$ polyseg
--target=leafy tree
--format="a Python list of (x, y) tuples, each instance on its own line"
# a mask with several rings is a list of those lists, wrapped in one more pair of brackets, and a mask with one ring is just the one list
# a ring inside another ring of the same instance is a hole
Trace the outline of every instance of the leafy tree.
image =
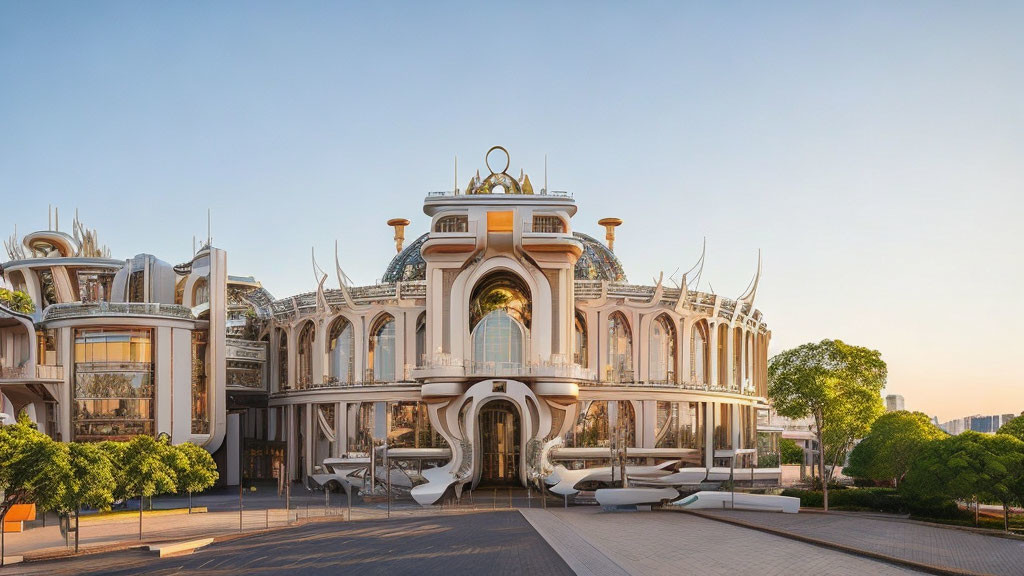
[[(834, 468), (851, 447), (854, 440), (866, 435), (871, 424), (884, 410), (880, 394), (886, 382), (887, 368), (878, 351), (846, 344), (838, 340), (823, 340), (818, 343), (809, 343), (783, 352), (772, 358), (769, 364), (769, 396), (778, 414), (792, 419), (813, 417), (819, 449), (818, 464), (823, 486), (823, 505), (828, 510), (828, 485)], [(826, 461), (832, 465), (826, 469)]]
[(800, 464), (804, 458), (804, 451), (802, 447), (797, 444), (794, 440), (786, 438), (782, 438), (779, 445), (783, 464)]
[(114, 501), (113, 493), (116, 487), (116, 483), (112, 464), (107, 453), (99, 445), (90, 443), (71, 443), (62, 445), (67, 453), (68, 463), (64, 495), (57, 507), (57, 511), (75, 515), (75, 552), (79, 550), (79, 517), (81, 508), (85, 507), (104, 510), (109, 508)]
[(985, 435), (970, 430), (959, 435), (928, 442), (914, 460), (902, 488), (908, 495), (922, 500), (935, 499), (998, 501), (1004, 506), (1004, 524), (1008, 525), (1008, 508), (1011, 503), (1020, 502), (1024, 494), (1024, 442), (1006, 434)]
[(26, 292), (8, 290), (0, 287), (0, 304), (11, 310), (25, 314), (31, 314), (36, 309), (30, 297)]
[(168, 452), (174, 449), (165, 442), (159, 441), (150, 436), (140, 435), (126, 443), (104, 442), (101, 446), (110, 456), (115, 468), (116, 487), (114, 493), (116, 499), (127, 499), (136, 496), (140, 498), (140, 540), (142, 533), (142, 515), (145, 498), (160, 494), (177, 492), (177, 480), (174, 468), (168, 464)]
[(192, 512), (192, 494), (212, 487), (219, 477), (215, 463), (211, 455), (203, 448), (192, 443), (184, 443), (173, 447), (179, 458), (175, 458), (176, 464), (177, 490), (187, 492), (189, 496), (189, 512)]
[(996, 434), (1010, 435), (1024, 441), (1024, 417), (1018, 416), (1000, 427)]
[[(0, 426), (0, 490), (4, 495), (0, 505), (0, 524), (14, 505), (24, 503), (34, 503), (43, 510), (55, 509), (64, 494), (65, 486), (62, 480), (67, 477), (68, 460), (65, 456), (66, 447), (38, 431), (26, 415), (22, 412), (15, 424)], [(0, 566), (3, 555), (2, 539), (0, 539)]]
[(926, 414), (919, 412), (898, 411), (883, 414), (872, 423), (870, 432), (851, 452), (848, 465), (844, 470), (844, 474), (854, 477), (868, 479), (878, 482), (892, 482), (896, 488), (906, 475), (914, 458), (928, 441), (943, 438), (948, 435), (934, 425)]

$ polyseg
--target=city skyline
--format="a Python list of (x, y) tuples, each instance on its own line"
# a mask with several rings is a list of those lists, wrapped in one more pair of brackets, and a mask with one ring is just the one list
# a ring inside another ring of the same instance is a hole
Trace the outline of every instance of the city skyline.
[(208, 209), (212, 211), (214, 244), (228, 251), (231, 274), (253, 274), (277, 298), (314, 289), (309, 247), (327, 261), (337, 239), (345, 271), (360, 285), (379, 279), (395, 250), (387, 218), (410, 218), (409, 239), (425, 232), (430, 221), (417, 208), (428, 191), (454, 188), (454, 155), (459, 157), (458, 188), (484, 167), (483, 152), (496, 143), (510, 149), (512, 170), (525, 169), (539, 189), (547, 160), (550, 189), (570, 191), (581, 201), (574, 229), (601, 238), (600, 217), (622, 217), (615, 247), (633, 283), (691, 267), (707, 239), (705, 279), (720, 295), (739, 296), (754, 273), (760, 248), (765, 269), (756, 305), (771, 318), (772, 352), (832, 337), (881, 351), (890, 368), (886, 394), (903, 394), (910, 408), (946, 419), (1024, 411), (1024, 389), (1015, 370), (1015, 327), (1024, 314), (1008, 303), (1024, 276), (1017, 248), (1023, 173), (1022, 51), (1013, 25), (1024, 13), (1020, 6), (991, 4), (971, 10), (925, 4), (818, 9), (813, 7), (725, 9), (668, 6), (642, 11), (569, 7), (475, 12), (464, 7), (293, 8), (259, 5), (208, 7), (202, 16), (171, 5), (143, 10), (130, 4), (52, 5), (52, 11), (6, 3), (0, 9), (0, 76), (19, 89), (0, 92), (0, 192), (9, 200), (0, 214), (0, 234), (45, 229), (47, 205), (59, 206), (65, 231), (75, 208), (119, 259), (141, 248), (175, 264), (191, 258), (191, 233), (205, 238)]

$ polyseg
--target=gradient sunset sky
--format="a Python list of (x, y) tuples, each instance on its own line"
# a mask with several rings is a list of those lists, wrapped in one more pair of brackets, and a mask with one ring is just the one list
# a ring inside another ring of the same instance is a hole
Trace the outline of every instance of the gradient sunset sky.
[(764, 274), (756, 302), (773, 331), (772, 352), (828, 337), (878, 349), (890, 366), (887, 393), (904, 394), (907, 407), (946, 419), (973, 414), (1024, 411), (1022, 307), (1024, 216), (1024, 2), (686, 3), (506, 3), (494, 8), (448, 3), (0, 2), (0, 234), (46, 228), (48, 203), (59, 206), (64, 230), (75, 207), (119, 259), (146, 251), (174, 264), (190, 258), (193, 234), (205, 238), (207, 209), (212, 209), (214, 243), (228, 251), (231, 274), (256, 276), (277, 298), (314, 289), (310, 247), (327, 263), (338, 238), (345, 270), (359, 285), (377, 281), (395, 251), (387, 218), (410, 217), (409, 239), (427, 230), (421, 202), (427, 191), (452, 188), (454, 154), (459, 156), (459, 187), (484, 166), (483, 153), (497, 143), (509, 149), (515, 175), (523, 167), (539, 190), (548, 155), (550, 188), (573, 192), (579, 206), (573, 227), (600, 238), (599, 217), (621, 217), (616, 249), (633, 284), (691, 267), (706, 236), (709, 254), (701, 289), (736, 298), (754, 274), (758, 249), (763, 250)]

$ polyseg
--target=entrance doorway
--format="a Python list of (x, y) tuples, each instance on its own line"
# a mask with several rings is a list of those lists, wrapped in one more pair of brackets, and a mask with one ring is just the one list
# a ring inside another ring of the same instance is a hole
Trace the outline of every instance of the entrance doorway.
[(516, 407), (508, 400), (493, 400), (484, 405), (479, 412), (481, 467), (480, 485), (516, 485), (520, 484), (519, 471), (519, 456), (521, 452), (520, 418)]

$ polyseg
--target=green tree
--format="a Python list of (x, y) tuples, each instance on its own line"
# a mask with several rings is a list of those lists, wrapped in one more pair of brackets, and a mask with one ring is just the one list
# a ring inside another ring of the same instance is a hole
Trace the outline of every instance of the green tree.
[(849, 464), (844, 470), (845, 475), (880, 482), (890, 482), (897, 488), (907, 473), (913, 460), (928, 441), (944, 438), (947, 434), (934, 425), (926, 414), (919, 412), (897, 411), (883, 414), (874, 421), (867, 436), (852, 449), (849, 459)]
[(850, 449), (854, 440), (867, 434), (871, 423), (884, 411), (880, 394), (886, 382), (887, 368), (879, 352), (865, 348), (846, 344), (838, 340), (824, 340), (818, 343), (809, 343), (783, 352), (772, 358), (769, 364), (769, 385), (768, 394), (778, 414), (790, 418), (812, 417), (819, 448), (818, 464), (823, 487), (823, 506), (828, 510), (828, 485), (834, 468)]
[(82, 507), (104, 510), (109, 509), (114, 499), (113, 495), (116, 485), (112, 464), (106, 451), (96, 444), (88, 443), (71, 443), (62, 445), (66, 451), (69, 464), (66, 477), (64, 495), (56, 510), (69, 515), (74, 512), (75, 520), (75, 553), (79, 551), (79, 518)]
[(779, 445), (783, 464), (800, 464), (804, 458), (804, 451), (802, 447), (797, 444), (794, 440), (786, 438), (782, 438)]
[(1000, 427), (996, 434), (1010, 435), (1024, 441), (1024, 417), (1018, 416)]
[[(63, 480), (68, 476), (68, 460), (63, 445), (36, 430), (35, 426), (23, 412), (13, 425), (0, 426), (0, 490), (4, 495), (0, 505), (0, 531), (2, 531), (2, 522), (13, 505), (25, 503), (34, 503), (43, 510), (56, 509), (66, 490)], [(2, 565), (3, 550), (2, 535), (0, 535), (0, 565)]]
[(126, 443), (104, 442), (102, 446), (114, 465), (116, 486), (114, 493), (116, 499), (126, 499), (138, 496), (140, 500), (139, 521), (140, 540), (142, 537), (142, 522), (145, 498), (160, 494), (176, 492), (177, 479), (174, 468), (168, 464), (169, 459), (168, 451), (174, 450), (171, 446), (150, 436), (140, 435)]
[(907, 495), (921, 500), (936, 499), (995, 501), (1004, 506), (1004, 524), (1008, 529), (1008, 508), (1011, 503), (1020, 502), (1024, 494), (1024, 443), (1010, 435), (985, 435), (970, 430), (959, 435), (928, 442), (914, 460), (902, 488)]
[(192, 493), (200, 492), (213, 486), (219, 477), (215, 463), (211, 455), (203, 448), (192, 443), (183, 443), (173, 447), (180, 457), (176, 459), (177, 490), (187, 492), (189, 496), (189, 512), (192, 512)]

